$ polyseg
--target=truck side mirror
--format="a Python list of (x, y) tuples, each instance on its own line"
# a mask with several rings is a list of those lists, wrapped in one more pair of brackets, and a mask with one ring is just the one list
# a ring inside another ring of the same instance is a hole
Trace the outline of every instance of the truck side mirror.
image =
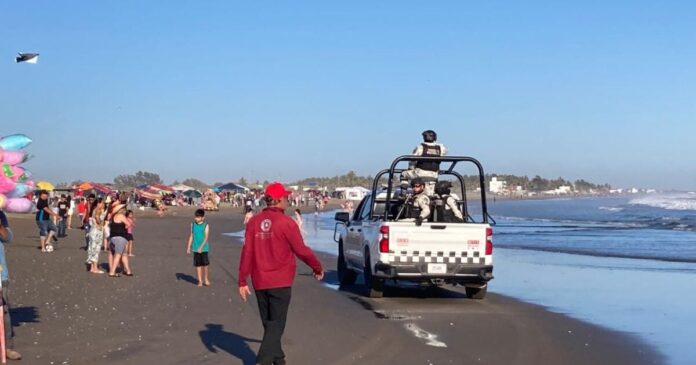
[(350, 214), (347, 212), (337, 212), (335, 215), (335, 220), (340, 222), (347, 223), (350, 221)]

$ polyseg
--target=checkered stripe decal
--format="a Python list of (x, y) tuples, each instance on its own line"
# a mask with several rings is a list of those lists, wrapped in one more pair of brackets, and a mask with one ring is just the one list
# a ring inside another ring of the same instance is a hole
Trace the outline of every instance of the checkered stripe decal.
[(486, 256), (481, 256), (478, 251), (471, 252), (467, 251), (390, 251), (389, 262), (397, 264), (402, 263), (408, 264), (417, 263), (436, 263), (459, 264), (486, 264)]

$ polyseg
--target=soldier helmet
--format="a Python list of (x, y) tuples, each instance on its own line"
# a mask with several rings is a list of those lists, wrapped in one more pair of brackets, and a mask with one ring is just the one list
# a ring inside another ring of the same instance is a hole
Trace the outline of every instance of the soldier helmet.
[(417, 185), (425, 185), (423, 179), (419, 177), (417, 177), (411, 180), (411, 186), (413, 187)]
[(424, 142), (435, 142), (437, 139), (437, 135), (435, 131), (431, 130), (427, 130), (422, 133), (422, 134)]
[(435, 190), (436, 194), (441, 195), (451, 194), (450, 193), (452, 185), (450, 181), (438, 181), (435, 186)]

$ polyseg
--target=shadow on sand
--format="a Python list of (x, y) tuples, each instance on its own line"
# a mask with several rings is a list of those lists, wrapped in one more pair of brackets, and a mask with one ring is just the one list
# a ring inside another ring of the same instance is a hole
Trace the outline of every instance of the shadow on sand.
[(37, 308), (32, 306), (33, 307), (20, 307), (10, 308), (10, 315), (13, 327), (17, 327), (24, 323), (39, 323), (38, 319), (39, 317), (38, 313)]
[(241, 360), (244, 365), (255, 365), (256, 355), (250, 348), (248, 344), (250, 342), (260, 343), (261, 341), (244, 337), (234, 333), (224, 331), (222, 325), (216, 324), (206, 324), (206, 329), (199, 332), (202, 342), (211, 353), (216, 353), (220, 350), (224, 351)]
[(196, 285), (198, 284), (198, 280), (192, 276), (187, 274), (181, 273), (176, 273), (176, 279), (178, 280), (182, 280), (192, 284)]

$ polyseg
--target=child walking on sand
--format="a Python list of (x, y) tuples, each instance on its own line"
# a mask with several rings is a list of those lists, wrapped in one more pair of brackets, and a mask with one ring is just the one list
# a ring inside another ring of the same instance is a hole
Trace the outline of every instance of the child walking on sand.
[(204, 222), (205, 211), (202, 208), (195, 211), (194, 221), (191, 225), (191, 231), (188, 239), (187, 248), (187, 254), (190, 254), (193, 247), (193, 260), (197, 275), (198, 281), (198, 287), (204, 286), (210, 286), (210, 282), (208, 274), (209, 259), (208, 257), (209, 245), (208, 241), (209, 235), (209, 225)]
[(133, 241), (134, 239), (133, 232), (135, 225), (135, 221), (134, 212), (131, 210), (127, 210), (126, 215), (126, 219), (130, 224), (128, 225), (127, 232), (127, 236), (128, 241), (127, 246), (127, 255), (130, 257), (136, 256), (133, 253)]

